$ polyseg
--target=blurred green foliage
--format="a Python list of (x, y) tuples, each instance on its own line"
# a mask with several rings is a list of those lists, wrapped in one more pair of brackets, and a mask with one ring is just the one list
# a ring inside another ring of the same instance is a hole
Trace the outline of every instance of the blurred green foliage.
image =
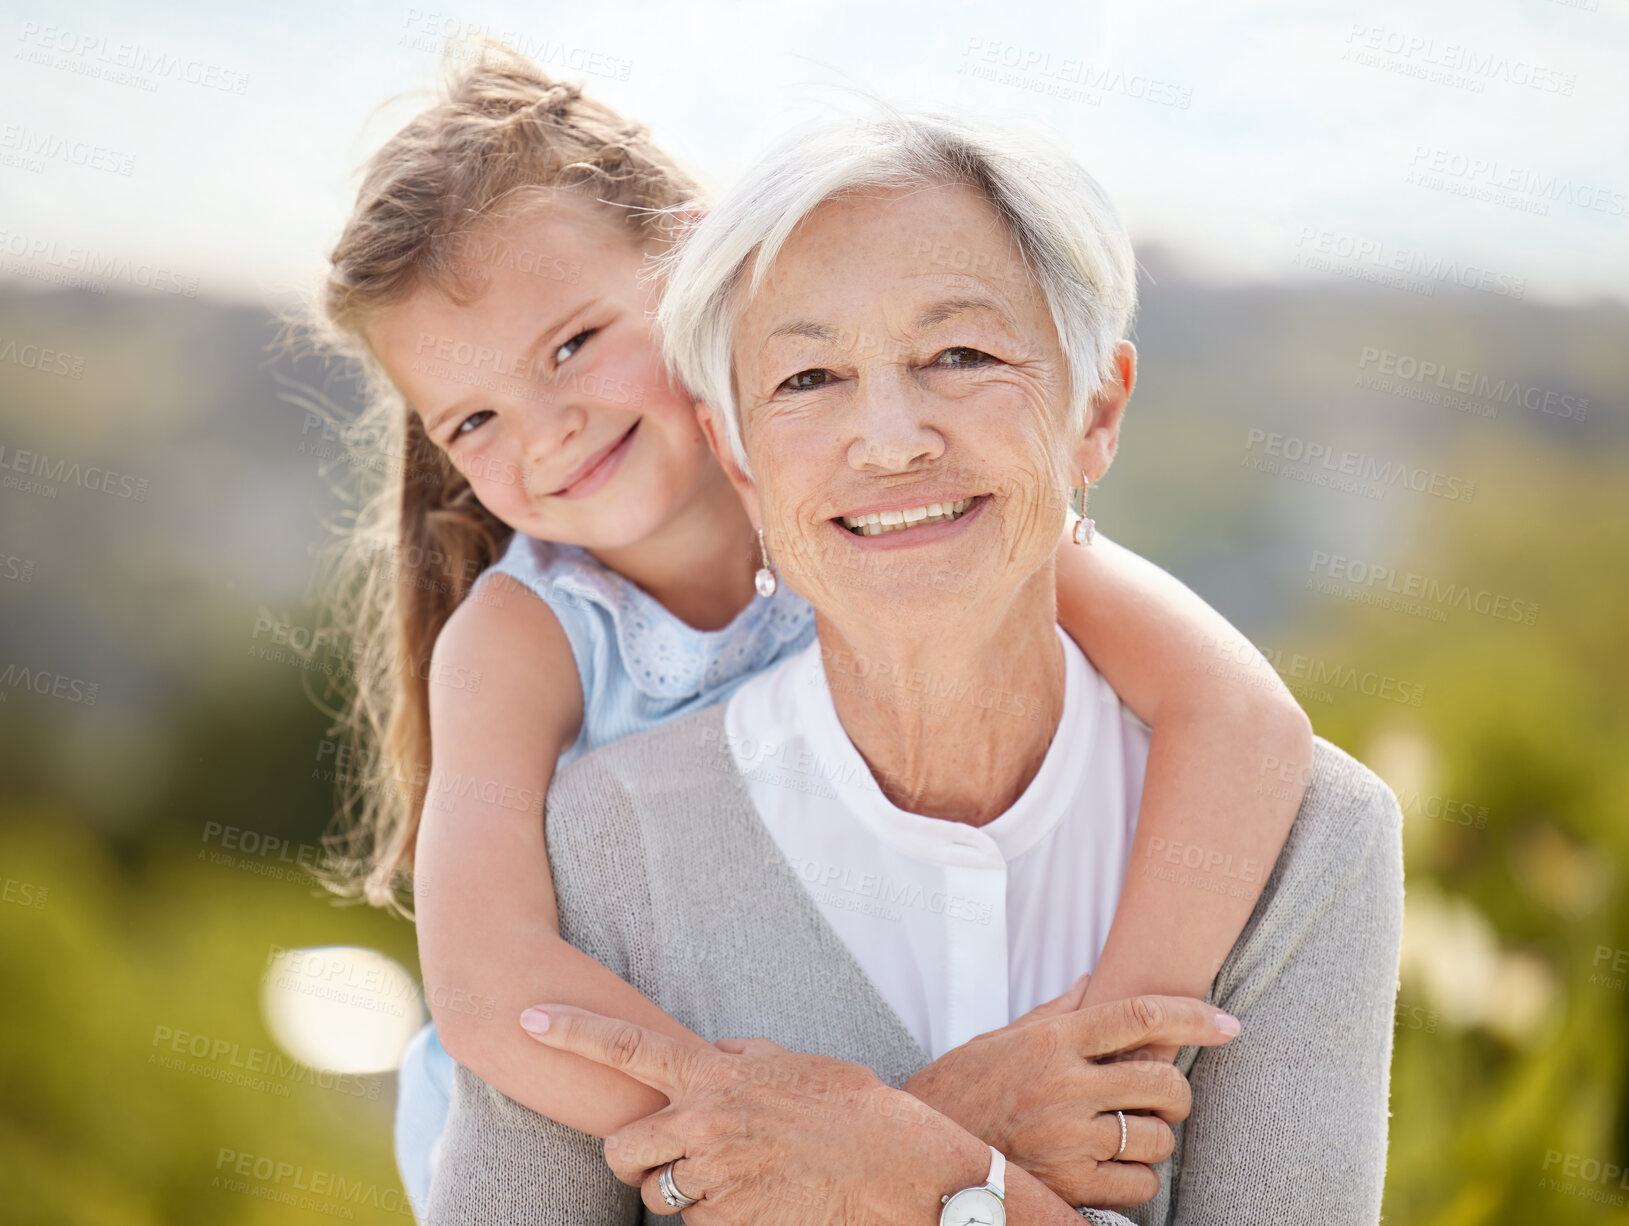
[[(205, 821), (226, 821), (256, 831), (255, 759), (272, 743), (308, 745), (321, 720), (310, 711), (264, 723), (230, 752), (201, 758), (177, 778), (179, 811), (162, 795), (157, 806), (182, 820), (164, 822), (156, 838), (122, 849), (70, 810), (42, 803), (8, 804), (0, 814), (0, 867), (12, 905), (0, 904), (0, 979), (14, 991), (0, 1063), (0, 1186), (5, 1187), (5, 1220), (19, 1222), (190, 1224), (284, 1222), (314, 1215), (349, 1221), (406, 1221), (390, 1146), (394, 1077), (319, 1079), (287, 1067), (237, 1082), (254, 1049), (277, 1051), (260, 1012), (260, 981), (272, 949), (350, 943), (380, 949), (417, 973), (411, 926), (365, 907), (340, 908), (273, 856), (210, 857), (219, 837), (205, 838)], [(356, 1197), (318, 1196), (319, 1210), (294, 1209), (227, 1186), (287, 1192), (299, 1182), (310, 1188), (318, 1171), (343, 1178)], [(306, 1170), (269, 1180), (232, 1174), (240, 1153)], [(174, 1054), (175, 1035), (207, 1037), (211, 1050), (200, 1060)]]

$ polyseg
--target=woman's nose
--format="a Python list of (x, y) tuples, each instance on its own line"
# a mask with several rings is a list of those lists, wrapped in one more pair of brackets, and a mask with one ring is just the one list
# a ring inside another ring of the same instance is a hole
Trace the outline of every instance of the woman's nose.
[(923, 462), (937, 459), (945, 450), (945, 439), (927, 418), (928, 406), (921, 390), (896, 371), (862, 379), (856, 392), (853, 433), (848, 452), (849, 462), (854, 469), (887, 472), (907, 471)]

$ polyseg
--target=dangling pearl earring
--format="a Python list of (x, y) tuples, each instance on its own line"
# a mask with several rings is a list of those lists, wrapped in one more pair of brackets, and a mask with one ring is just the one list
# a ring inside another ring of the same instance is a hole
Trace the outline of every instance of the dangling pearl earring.
[(755, 585), (758, 595), (765, 598), (772, 597), (777, 590), (778, 584), (777, 575), (768, 558), (763, 529), (758, 529), (757, 536), (760, 549), (761, 564), (755, 574)]
[(1089, 492), (1089, 480), (1083, 471), (1081, 486), (1071, 488), (1069, 499), (1070, 507), (1078, 517), (1074, 526), (1072, 540), (1075, 545), (1090, 545), (1095, 536), (1095, 521), (1086, 517), (1087, 496)]

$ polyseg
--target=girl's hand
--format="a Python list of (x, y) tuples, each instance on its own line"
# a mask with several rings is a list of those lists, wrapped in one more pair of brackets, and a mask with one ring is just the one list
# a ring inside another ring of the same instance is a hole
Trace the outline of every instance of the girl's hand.
[[(1171, 1154), (1175, 1142), (1170, 1126), (1188, 1116), (1192, 1099), (1187, 1080), (1169, 1063), (1135, 1060), (1113, 1062), (1112, 1057), (1152, 1044), (1211, 1046), (1226, 1043), (1238, 1030), (1237, 1020), (1194, 998), (1145, 996), (1079, 1009), (1087, 980), (1084, 976), (1070, 991), (1000, 1029), (980, 1035), (916, 1073), (902, 1087), (999, 1150), (1070, 1204), (1104, 1207), (1142, 1204), (1158, 1192), (1158, 1178), (1150, 1168)], [(1120, 1154), (1120, 1121), (1115, 1111), (1125, 1111), (1126, 1143)]]
[(523, 1013), (522, 1024), (539, 1042), (630, 1075), (667, 1096), (672, 1104), (606, 1137), (605, 1157), (619, 1180), (640, 1187), (645, 1205), (659, 1216), (679, 1212), (661, 1196), (657, 1173), (675, 1159), (672, 1178), (680, 1193), (699, 1202), (683, 1210), (686, 1221), (702, 1226), (772, 1221), (797, 1226), (845, 1226), (936, 1221), (942, 1196), (985, 1181), (991, 1160), (987, 1145), (907, 1093), (889, 1088), (869, 1068), (825, 1057), (791, 1052), (766, 1039), (724, 1039), (713, 1049), (689, 1046), (638, 1025), (551, 1003)]

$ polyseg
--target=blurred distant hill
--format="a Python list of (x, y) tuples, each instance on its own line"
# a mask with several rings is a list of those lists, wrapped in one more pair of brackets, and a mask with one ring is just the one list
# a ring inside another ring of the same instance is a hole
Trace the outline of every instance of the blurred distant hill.
[[(7, 733), (25, 723), (73, 721), (72, 744), (122, 764), (117, 783), (81, 799), (112, 816), (159, 774), (167, 714), (201, 691), (245, 684), (298, 700), (298, 673), (248, 658), (261, 608), (310, 624), (311, 551), (336, 504), (314, 446), (321, 437), (288, 388), (313, 386), (343, 408), (355, 408), (348, 383), (322, 361), (280, 347), (281, 326), (266, 310), (171, 297), (0, 288), (0, 475), (27, 480), (31, 465), (67, 475), (40, 488), (0, 488), (0, 666), (16, 661), (98, 684), (94, 707), (13, 694), (0, 707), (0, 743), (31, 744)], [(1142, 368), (1116, 464), (1092, 505), (1100, 528), (1179, 574), (1259, 641), (1311, 616), (1299, 590), (1313, 549), (1386, 557), (1407, 546), (1425, 516), (1479, 515), (1489, 503), (1520, 493), (1487, 480), (1489, 452), (1629, 456), (1629, 307), (1610, 303), (1561, 309), (1436, 286), (1430, 298), (1331, 280), (1297, 288), (1198, 284), (1154, 250), (1143, 254), (1144, 280), (1136, 333)], [(1378, 500), (1311, 487), (1248, 467), (1270, 449), (1269, 436), (1290, 439), (1482, 482), (1469, 506), (1398, 488)], [(43, 784), (90, 787), (68, 763), (29, 762), (24, 773)]]

